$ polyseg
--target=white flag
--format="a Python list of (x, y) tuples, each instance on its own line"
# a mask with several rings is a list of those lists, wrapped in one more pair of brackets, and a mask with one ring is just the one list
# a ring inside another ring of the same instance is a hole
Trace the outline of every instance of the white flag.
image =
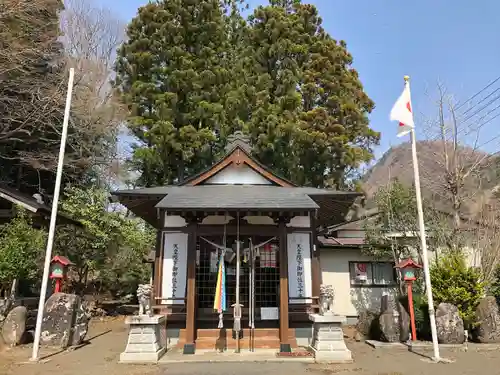
[(406, 80), (404, 90), (394, 105), (391, 111), (390, 116), (390, 121), (399, 121), (399, 126), (397, 134), (398, 138), (407, 134), (414, 128), (414, 124), (412, 110), (409, 82)]

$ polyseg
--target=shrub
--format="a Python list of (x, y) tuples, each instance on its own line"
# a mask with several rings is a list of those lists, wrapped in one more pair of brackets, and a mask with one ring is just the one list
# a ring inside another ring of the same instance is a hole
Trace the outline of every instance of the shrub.
[(497, 301), (500, 301), (500, 266), (497, 266), (495, 270), (494, 277), (492, 282), (488, 289), (489, 294), (495, 297)]
[(428, 308), (428, 304), (425, 297), (418, 294), (414, 296), (415, 323), (417, 332), (418, 338), (422, 340), (430, 340), (432, 335), (431, 334), (430, 321)]
[(10, 290), (10, 285), (14, 279), (25, 282), (30, 282), (35, 280), (40, 277), (41, 265), (43, 262), (43, 256), (46, 243), (46, 239), (45, 232), (34, 228), (32, 224), (32, 218), (25, 210), (18, 209), (17, 216), (7, 223), (0, 226), (0, 289)]
[[(426, 300), (424, 296), (418, 293), (413, 294), (413, 303), (417, 338), (421, 340), (430, 340), (431, 338), (430, 322), (428, 310), (428, 305)], [(405, 295), (400, 297), (399, 301), (403, 307), (409, 315), (408, 297)]]
[(474, 324), (475, 314), (475, 310), (480, 300), (485, 294), (485, 283), (481, 281), (481, 276), (480, 271), (475, 268), (468, 267), (463, 256), (460, 252), (451, 252), (444, 254), (430, 269), (433, 294), (436, 306), (440, 303), (444, 302), (453, 304), (457, 307), (465, 325), (469, 327)]

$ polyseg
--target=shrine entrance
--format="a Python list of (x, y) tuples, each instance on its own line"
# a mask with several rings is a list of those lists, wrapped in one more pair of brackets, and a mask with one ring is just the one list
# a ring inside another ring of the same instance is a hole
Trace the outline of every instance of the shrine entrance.
[[(246, 236), (240, 238), (240, 270), (239, 299), (242, 306), (241, 328), (279, 328), (280, 285), (279, 242), (276, 237), (262, 236)], [(233, 310), (231, 306), (236, 302), (236, 292), (237, 288), (236, 277), (236, 246), (237, 240), (236, 236), (227, 236), (225, 246), (223, 236), (201, 236), (197, 242), (196, 269), (197, 319), (199, 328), (217, 328), (218, 315), (214, 308), (214, 303), (218, 268), (221, 252), (225, 250), (224, 260), (225, 272), (225, 294), (227, 308), (224, 314), (224, 328), (232, 330), (233, 322)]]

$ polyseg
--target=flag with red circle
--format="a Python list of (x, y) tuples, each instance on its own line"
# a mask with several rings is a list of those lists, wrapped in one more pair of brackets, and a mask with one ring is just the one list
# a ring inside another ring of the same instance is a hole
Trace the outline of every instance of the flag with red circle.
[(410, 82), (406, 81), (404, 90), (394, 105), (390, 113), (390, 121), (398, 121), (399, 125), (397, 135), (399, 137), (403, 136), (409, 133), (414, 127), (414, 123), (412, 111), (411, 98), (409, 83)]

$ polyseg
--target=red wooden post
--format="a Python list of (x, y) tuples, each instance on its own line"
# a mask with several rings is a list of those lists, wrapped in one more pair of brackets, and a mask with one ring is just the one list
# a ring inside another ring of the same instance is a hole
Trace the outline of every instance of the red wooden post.
[(413, 302), (412, 289), (412, 285), (414, 280), (416, 280), (416, 271), (422, 267), (422, 266), (413, 261), (411, 258), (399, 262), (395, 267), (401, 271), (403, 280), (404, 280), (407, 286), (408, 306), (410, 316), (411, 332), (411, 337), (412, 341), (416, 341), (416, 333), (415, 318)]
[(415, 318), (413, 302), (412, 289), (412, 281), (408, 281), (407, 284), (407, 288), (408, 302), (410, 318), (411, 326), (411, 340), (414, 341), (416, 340), (416, 331)]
[(55, 284), (55, 288), (54, 293), (59, 293), (61, 290), (61, 280), (60, 278), (56, 278)]

